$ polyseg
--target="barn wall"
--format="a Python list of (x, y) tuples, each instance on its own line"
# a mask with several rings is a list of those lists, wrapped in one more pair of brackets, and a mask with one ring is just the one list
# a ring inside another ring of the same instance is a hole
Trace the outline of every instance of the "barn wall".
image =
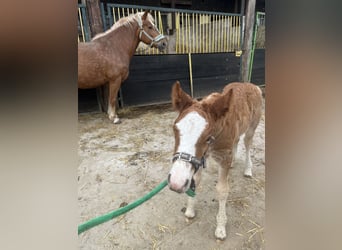
[(265, 49), (255, 49), (254, 53), (254, 57), (252, 70), (251, 81), (252, 82), (258, 85), (262, 85), (265, 84)]
[[(155, 55), (149, 56), (133, 56), (130, 66), (130, 75), (127, 80), (123, 83), (121, 90), (122, 106), (131, 106), (170, 102), (171, 87), (176, 80), (180, 81), (183, 89), (191, 95), (190, 75), (189, 66), (189, 60), (188, 55), (165, 55), (161, 56)], [(194, 54), (191, 56), (193, 83), (193, 97), (198, 98), (203, 97), (214, 91), (221, 91), (226, 84), (233, 81), (238, 81), (240, 68), (239, 59), (234, 53), (216, 53), (214, 54)]]

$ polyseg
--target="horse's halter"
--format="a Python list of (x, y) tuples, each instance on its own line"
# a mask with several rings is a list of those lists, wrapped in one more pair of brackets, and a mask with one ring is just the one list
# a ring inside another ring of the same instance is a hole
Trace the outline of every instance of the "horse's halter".
[[(172, 162), (175, 162), (176, 160), (180, 160), (191, 163), (195, 170), (194, 173), (195, 175), (199, 168), (201, 167), (205, 168), (206, 166), (206, 161), (205, 156), (207, 152), (207, 150), (202, 157), (201, 159), (196, 158), (198, 157), (193, 156), (190, 154), (182, 152), (178, 152), (174, 154), (172, 158)], [(195, 192), (195, 189), (196, 187), (194, 179), (192, 178), (190, 186), (190, 189)], [(210, 136), (208, 142), (208, 144), (212, 144), (212, 143), (215, 139), (215, 137), (214, 136)]]
[[(176, 160), (180, 160), (191, 163), (192, 165), (195, 169), (194, 174), (198, 171), (201, 166), (204, 168), (206, 167), (205, 161), (205, 157), (204, 156), (200, 159), (196, 158), (196, 157), (186, 153), (182, 152), (178, 152), (173, 155), (172, 162), (175, 162)], [(192, 178), (190, 186), (190, 188), (194, 193), (196, 187), (194, 179)]]
[(139, 30), (140, 28), (139, 36), (139, 40), (141, 40), (141, 37), (143, 33), (147, 38), (151, 40), (151, 42), (149, 45), (151, 48), (155, 42), (156, 43), (165, 38), (165, 36), (159, 32), (159, 30), (154, 26), (159, 33), (159, 35), (155, 37), (154, 38), (149, 35), (143, 28), (142, 25), (142, 21), (140, 16), (138, 19)]

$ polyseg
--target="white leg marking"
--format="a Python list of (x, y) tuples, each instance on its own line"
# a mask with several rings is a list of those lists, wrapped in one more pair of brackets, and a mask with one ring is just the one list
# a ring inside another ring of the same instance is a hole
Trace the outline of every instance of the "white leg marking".
[(188, 218), (194, 218), (195, 216), (194, 205), (195, 207), (195, 198), (193, 197), (189, 197), (188, 200), (187, 207), (185, 212), (185, 216)]
[(250, 153), (250, 147), (252, 140), (253, 135), (254, 133), (251, 134), (250, 130), (249, 132), (248, 130), (247, 134), (244, 139), (245, 147), (246, 151), (245, 166), (244, 176), (248, 177), (252, 177), (252, 165), (253, 165), (251, 160)]
[(226, 210), (226, 202), (228, 195), (228, 183), (221, 183), (219, 182), (217, 186), (218, 198), (219, 204), (219, 208), (218, 213), (216, 217), (217, 221), (217, 226), (215, 232), (215, 237), (218, 239), (222, 240), (226, 238), (226, 225), (227, 221)]
[(250, 155), (250, 151), (248, 147), (248, 151), (246, 148), (246, 157), (245, 162), (246, 166), (245, 168), (244, 175), (247, 177), (252, 177), (252, 163)]
[(219, 210), (216, 218), (217, 220), (217, 226), (215, 232), (215, 237), (218, 239), (222, 240), (226, 238), (226, 225), (227, 221), (226, 210), (226, 199), (228, 198), (224, 198), (219, 200)]
[(116, 114), (113, 121), (114, 124), (119, 124), (121, 122), (118, 116)]
[(108, 102), (108, 106), (107, 113), (110, 120), (113, 121), (115, 117), (115, 110), (113, 110), (112, 105), (111, 107), (110, 102)]

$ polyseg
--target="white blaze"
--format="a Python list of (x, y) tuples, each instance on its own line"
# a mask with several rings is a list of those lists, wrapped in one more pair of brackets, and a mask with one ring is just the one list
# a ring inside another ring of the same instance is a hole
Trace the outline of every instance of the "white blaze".
[[(191, 112), (179, 121), (176, 125), (179, 131), (179, 145), (176, 151), (177, 152), (187, 153), (193, 156), (195, 155), (195, 146), (199, 138), (203, 132), (207, 124), (206, 120), (196, 112)], [(169, 186), (174, 190), (176, 190), (179, 192), (184, 192), (190, 187), (192, 167), (190, 163), (180, 160), (174, 162), (170, 172)]]
[(176, 124), (177, 129), (178, 127), (180, 139), (179, 140), (179, 145), (177, 150), (175, 151), (180, 152), (182, 152), (190, 154), (194, 156), (195, 154), (195, 145), (200, 136), (203, 132), (207, 124), (206, 120), (200, 115), (197, 112), (193, 111), (188, 114)]

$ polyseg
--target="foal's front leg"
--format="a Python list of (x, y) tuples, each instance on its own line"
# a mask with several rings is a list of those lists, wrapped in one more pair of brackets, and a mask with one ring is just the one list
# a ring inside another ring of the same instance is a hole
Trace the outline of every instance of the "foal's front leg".
[[(194, 197), (190, 197), (189, 195), (188, 199), (187, 206), (185, 213), (185, 216), (190, 219), (194, 218), (195, 216), (195, 212), (194, 207), (196, 202), (196, 198)], [(197, 188), (200, 182), (201, 178), (201, 176), (202, 168), (199, 168), (199, 169), (195, 175), (193, 176), (195, 183), (195, 184)]]
[(112, 79), (109, 83), (109, 92), (108, 105), (108, 109), (107, 111), (109, 119), (115, 124), (121, 123), (120, 122), (120, 120), (117, 114), (116, 113), (116, 102), (118, 93), (121, 83), (121, 79), (120, 77), (113, 80)]
[(220, 162), (218, 182), (216, 187), (218, 194), (219, 209), (218, 212), (216, 219), (217, 219), (217, 226), (215, 232), (215, 236), (217, 239), (224, 240), (226, 237), (226, 225), (227, 221), (226, 210), (226, 203), (228, 195), (229, 190), (228, 181), (228, 171), (232, 162), (232, 156), (231, 152), (225, 157), (228, 157)]

